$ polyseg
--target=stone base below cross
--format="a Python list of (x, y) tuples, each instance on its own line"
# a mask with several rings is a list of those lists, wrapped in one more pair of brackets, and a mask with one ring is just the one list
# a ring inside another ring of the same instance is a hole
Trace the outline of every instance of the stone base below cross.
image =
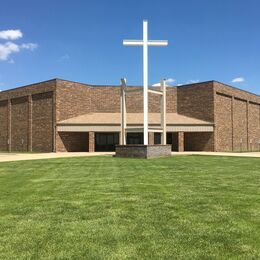
[(171, 145), (150, 145), (134, 144), (130, 144), (128, 145), (117, 145), (116, 148), (116, 152), (115, 157), (134, 158), (142, 158), (146, 159), (160, 157), (171, 156)]

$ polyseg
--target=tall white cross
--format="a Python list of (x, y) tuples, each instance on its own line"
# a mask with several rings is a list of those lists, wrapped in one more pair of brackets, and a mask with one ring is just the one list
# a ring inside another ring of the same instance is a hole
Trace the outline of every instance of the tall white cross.
[(134, 46), (143, 46), (143, 112), (144, 116), (143, 120), (144, 130), (143, 128), (144, 141), (144, 145), (148, 145), (148, 46), (166, 46), (168, 45), (168, 41), (160, 40), (148, 40), (148, 21), (144, 19), (143, 24), (143, 40), (123, 40), (123, 45)]

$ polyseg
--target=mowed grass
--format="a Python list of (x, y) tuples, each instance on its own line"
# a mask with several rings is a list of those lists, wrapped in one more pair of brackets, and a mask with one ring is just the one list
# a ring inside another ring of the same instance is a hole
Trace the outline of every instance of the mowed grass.
[(0, 259), (6, 259), (205, 259), (260, 259), (260, 160), (256, 158), (242, 158), (199, 156), (176, 156), (176, 157), (147, 160), (104, 157), (72, 158), (3, 163), (0, 164)]

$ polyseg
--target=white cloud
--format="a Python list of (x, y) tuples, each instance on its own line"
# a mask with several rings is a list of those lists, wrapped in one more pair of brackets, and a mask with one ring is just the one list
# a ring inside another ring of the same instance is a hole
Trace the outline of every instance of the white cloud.
[(34, 43), (27, 43), (17, 44), (11, 41), (10, 40), (17, 40), (18, 39), (23, 37), (23, 33), (19, 30), (3, 30), (1, 31), (0, 32), (0, 40), (8, 40), (10, 41), (3, 42), (5, 43), (0, 43), (0, 61), (8, 61), (8, 63), (14, 63), (14, 60), (9, 58), (11, 54), (20, 52), (23, 48), (24, 49), (32, 51), (38, 47), (38, 45)]
[(2, 30), (4, 31), (0, 31), (0, 39), (9, 40), (15, 40), (21, 38), (22, 38), (23, 35), (21, 31), (19, 30)]
[[(172, 78), (169, 78), (165, 80), (165, 84), (166, 86), (170, 86), (172, 82), (173, 84), (176, 80)], [(161, 85), (160, 81), (159, 83), (156, 83), (151, 86), (158, 87), (156, 86), (161, 86)]]
[(240, 83), (245, 81), (246, 80), (242, 77), (239, 77), (235, 78), (230, 82), (235, 83)]
[(7, 42), (3, 44), (0, 44), (0, 60), (7, 60), (10, 54), (11, 55), (13, 53), (21, 51), (20, 50), (19, 45), (16, 44), (11, 42)]
[[(0, 60), (4, 61), (8, 60), (9, 56), (13, 53), (21, 52), (19, 51), (22, 49), (27, 49), (33, 51), (36, 47), (37, 49), (38, 45), (33, 43), (28, 43), (19, 45), (12, 42), (7, 42), (3, 44), (0, 44)], [(13, 59), (9, 60), (9, 63), (14, 63)]]
[[(160, 81), (159, 83), (156, 83), (151, 86), (156, 87), (162, 86), (161, 85)], [(165, 86), (169, 86), (166, 82)]]
[(25, 44), (21, 44), (20, 47), (22, 49), (34, 50), (35, 49), (39, 46), (38, 45), (34, 43), (27, 43)]
[(165, 84), (170, 83), (174, 83), (176, 80), (172, 78), (168, 78), (168, 80), (167, 78), (165, 82), (167, 83)]

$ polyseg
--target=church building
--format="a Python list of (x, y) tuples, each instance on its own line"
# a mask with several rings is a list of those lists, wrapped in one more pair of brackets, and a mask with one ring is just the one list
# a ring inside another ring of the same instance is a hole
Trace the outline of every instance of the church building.
[[(115, 145), (120, 143), (121, 120), (120, 107), (120, 86), (104, 86), (84, 84), (60, 79), (53, 79), (48, 81), (37, 83), (0, 92), (0, 151), (14, 152), (18, 151), (39, 152), (76, 152), (115, 151)], [(216, 81), (209, 81), (175, 87), (167, 87), (166, 94), (167, 113), (166, 117), (167, 143), (172, 145), (172, 151), (260, 151), (260, 96), (230, 86)], [(134, 92), (127, 95), (127, 124), (136, 128), (141, 127), (143, 123), (143, 101), (142, 92)], [(160, 126), (160, 101), (158, 96), (149, 93), (149, 114), (148, 118), (149, 126), (153, 127)], [(143, 143), (143, 132), (127, 132), (126, 141), (129, 145)], [(161, 144), (161, 132), (149, 132), (149, 144)], [(127, 88), (141, 88), (130, 86)]]

